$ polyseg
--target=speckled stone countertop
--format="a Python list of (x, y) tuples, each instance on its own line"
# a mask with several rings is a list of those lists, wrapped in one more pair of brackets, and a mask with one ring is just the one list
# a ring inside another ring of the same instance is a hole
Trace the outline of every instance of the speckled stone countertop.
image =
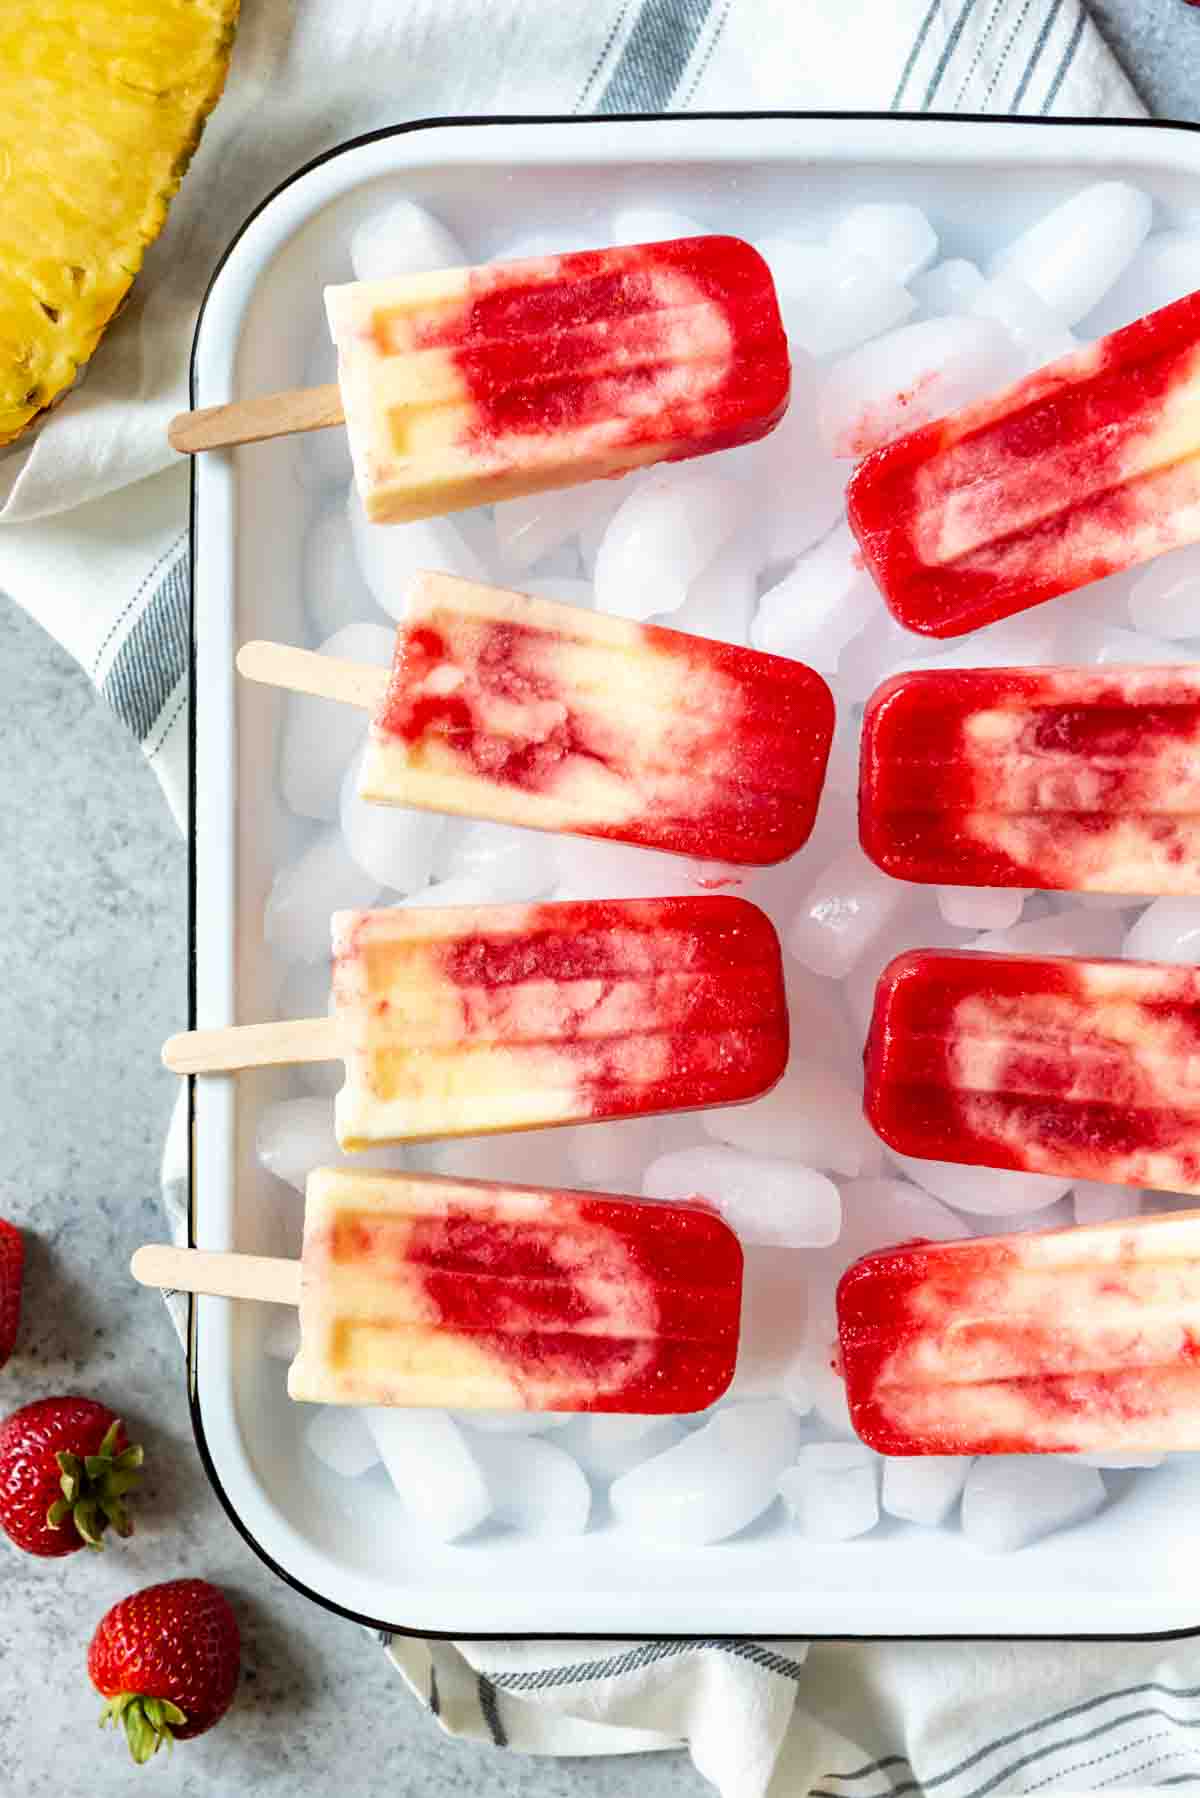
[[(102, 1555), (37, 1563), (0, 1544), (0, 1790), (32, 1798), (84, 1791), (101, 1798), (153, 1781), (189, 1798), (290, 1798), (336, 1788), (339, 1798), (455, 1794), (604, 1798), (636, 1787), (640, 1798), (691, 1798), (704, 1784), (679, 1753), (627, 1761), (529, 1759), (449, 1740), (408, 1695), (374, 1644), (352, 1625), (322, 1612), (275, 1579), (242, 1542), (209, 1490), (190, 1436), (178, 1348), (159, 1300), (132, 1287), (126, 1269), (132, 1248), (159, 1235), (158, 1162), (174, 1085), (158, 1066), (157, 1044), (184, 1020), (185, 853), (152, 776), (75, 665), (4, 599), (0, 599), (0, 1183), (0, 1215), (11, 1211), (29, 1226), (27, 1302), (20, 1357), (3, 1377), (4, 1408), (58, 1390), (78, 1388), (118, 1404), (147, 1448), (149, 1470), (134, 1539)], [(99, 1705), (85, 1677), (86, 1642), (103, 1610), (127, 1590), (186, 1572), (213, 1578), (230, 1593), (244, 1634), (244, 1674), (235, 1711), (215, 1733), (178, 1749), (170, 1764), (135, 1773), (119, 1741), (96, 1730)], [(1200, 12), (1174, 0), (1093, 0), (1093, 9), (1148, 103), (1160, 116), (1200, 117)]]

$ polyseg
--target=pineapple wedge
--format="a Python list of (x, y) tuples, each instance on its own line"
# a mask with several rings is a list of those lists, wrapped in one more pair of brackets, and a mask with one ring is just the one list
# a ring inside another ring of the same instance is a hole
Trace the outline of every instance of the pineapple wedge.
[(0, 444), (11, 442), (70, 385), (119, 307), (166, 212), (224, 83), (238, 12), (238, 0), (0, 0)]

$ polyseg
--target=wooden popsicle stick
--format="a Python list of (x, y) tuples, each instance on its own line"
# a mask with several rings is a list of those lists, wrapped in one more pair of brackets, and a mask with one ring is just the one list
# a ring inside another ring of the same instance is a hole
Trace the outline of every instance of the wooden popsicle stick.
[(204, 1251), (160, 1244), (145, 1245), (135, 1252), (129, 1265), (134, 1278), (144, 1286), (240, 1299), (252, 1299), (298, 1307), (300, 1300), (301, 1262), (273, 1257)]
[(163, 1063), (172, 1071), (181, 1074), (234, 1071), (262, 1066), (285, 1065), (342, 1059), (340, 1031), (337, 1017), (327, 1016), (322, 1018), (278, 1021), (252, 1025), (231, 1026), (181, 1033), (168, 1039), (162, 1050)]
[(336, 426), (345, 423), (340, 390), (336, 383), (313, 388), (291, 390), (178, 414), (168, 426), (168, 442), (177, 452), (189, 454)]
[(243, 645), (237, 654), (236, 663), (239, 673), (251, 681), (332, 700), (373, 712), (384, 699), (390, 678), (389, 670), (356, 663), (269, 641), (252, 641)]

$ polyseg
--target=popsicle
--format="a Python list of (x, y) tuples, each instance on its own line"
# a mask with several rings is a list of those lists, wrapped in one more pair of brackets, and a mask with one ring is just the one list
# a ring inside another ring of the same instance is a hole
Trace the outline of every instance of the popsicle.
[(909, 1245), (868, 1255), (845, 1272), (838, 1291), (839, 1353), (853, 1427), (870, 1446), (888, 1455), (1200, 1450), (1200, 1211), (1035, 1234)]
[(372, 522), (402, 522), (614, 475), (657, 461), (678, 460), (750, 442), (768, 433), (787, 409), (790, 374), (787, 344), (769, 268), (752, 246), (731, 236), (698, 237), (419, 274), (325, 289), (326, 307), (338, 355), (339, 387), (272, 396), (186, 415), (173, 422), (169, 438), (176, 449), (191, 451), (345, 421), (358, 490)]
[(699, 897), (338, 913), (333, 918), (333, 1015), (329, 1018), (193, 1032), (170, 1040), (163, 1058), (176, 1072), (191, 1073), (314, 1060), (345, 1059), (347, 1079), (336, 1100), (336, 1128), (342, 1148), (353, 1150), (377, 1143), (507, 1131), (741, 1102), (765, 1093), (782, 1074), (788, 1055), (788, 1024), (778, 940), (767, 916), (745, 900), (716, 893)]
[(968, 631), (1200, 538), (1200, 298), (1190, 295), (1032, 374), (994, 397), (971, 404), (875, 451), (860, 463), (848, 486), (849, 518), (868, 566), (895, 617), (909, 629), (942, 638)]
[(650, 1203), (614, 1196), (398, 1174), (316, 1169), (308, 1176), (301, 1262), (150, 1247), (135, 1255), (132, 1271), (144, 1283), (300, 1305), (301, 1346), (288, 1375), (292, 1399), (321, 1403), (509, 1409), (675, 1413), (703, 1409), (720, 1396), (732, 1379), (738, 1345), (743, 1256), (736, 1236), (702, 1205)]
[(1200, 969), (1115, 960), (915, 950), (894, 959), (880, 976), (865, 1055), (867, 1118), (886, 1144), (909, 1156), (1200, 1194)]
[(859, 834), (866, 853), (888, 874), (914, 882), (1187, 895), (1200, 892), (1200, 666), (924, 670), (897, 676), (876, 690), (863, 715)]
[(799, 662), (438, 574), (424, 572), (413, 579), (391, 674), (268, 643), (244, 645), (237, 664), (246, 676), (368, 706), (373, 715), (359, 783), (362, 797), (379, 803), (422, 807), (537, 828), (605, 837), (732, 863), (770, 864), (790, 856), (806, 842), (815, 820), (834, 723), (833, 697), (821, 676)]

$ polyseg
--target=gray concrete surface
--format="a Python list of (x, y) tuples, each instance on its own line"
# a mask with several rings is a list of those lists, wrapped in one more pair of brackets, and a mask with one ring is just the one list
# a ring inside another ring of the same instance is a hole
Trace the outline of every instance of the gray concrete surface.
[[(157, 1043), (184, 1015), (185, 852), (138, 750), (102, 707), (79, 669), (10, 603), (0, 598), (0, 1208), (29, 1231), (28, 1315), (19, 1357), (0, 1378), (2, 1408), (57, 1390), (79, 1388), (120, 1404), (149, 1450), (149, 1471), (135, 1539), (101, 1556), (36, 1563), (0, 1546), (0, 1787), (33, 1798), (69, 1790), (124, 1794), (136, 1777), (157, 1779), (188, 1798), (338, 1792), (340, 1798), (452, 1794), (600, 1798), (636, 1787), (641, 1798), (697, 1793), (702, 1783), (679, 1754), (638, 1762), (529, 1760), (447, 1740), (402, 1689), (380, 1654), (353, 1626), (319, 1612), (272, 1577), (234, 1533), (209, 1490), (192, 1444), (182, 1401), (180, 1357), (159, 1302), (132, 1289), (125, 1270), (132, 1247), (157, 1233), (157, 1165), (173, 1087), (157, 1064)], [(170, 1767), (135, 1776), (117, 1740), (100, 1738), (85, 1669), (86, 1641), (105, 1607), (128, 1589), (185, 1572), (216, 1578), (231, 1594), (245, 1632), (245, 1671), (236, 1711), (214, 1735), (179, 1749)], [(1093, 8), (1150, 107), (1162, 116), (1200, 118), (1200, 12), (1174, 0), (1094, 0)]]

